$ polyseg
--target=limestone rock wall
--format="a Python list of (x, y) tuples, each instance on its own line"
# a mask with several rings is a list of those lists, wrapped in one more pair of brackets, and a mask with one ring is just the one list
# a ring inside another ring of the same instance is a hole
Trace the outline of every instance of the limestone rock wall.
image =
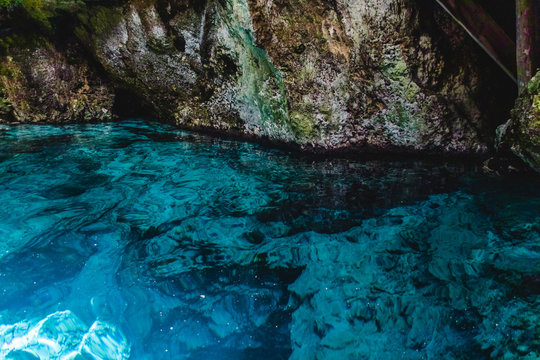
[[(141, 106), (159, 119), (188, 128), (203, 128), (290, 143), (311, 149), (372, 151), (395, 150), (462, 153), (487, 151), (492, 145), (496, 126), (506, 119), (497, 117), (497, 96), (504, 88), (490, 77), (497, 71), (484, 64), (481, 52), (464, 33), (433, 5), (422, 1), (388, 0), (331, 0), (126, 0), (107, 3), (88, 1), (58, 8), (54, 4), (41, 16), (29, 16), (29, 21), (47, 29), (43, 41), (16, 48), (3, 45), (2, 69), (37, 67), (44, 71), (20, 77), (6, 72), (0, 79), (2, 121), (65, 121), (92, 118), (105, 121), (118, 113), (119, 106), (114, 106), (114, 95), (128, 93), (133, 107)], [(69, 33), (71, 41), (84, 50), (75, 62), (63, 65), (66, 51), (56, 45), (60, 31)], [(36, 88), (44, 89), (50, 98), (58, 94), (59, 99), (43, 101)], [(2, 14), (4, 18), (12, 19), (28, 9)], [(64, 79), (59, 69), (70, 68), (73, 78)], [(84, 106), (79, 106), (81, 93), (85, 96)]]
[(0, 122), (53, 122), (57, 123), (81, 121), (107, 121), (113, 119), (112, 109), (114, 101), (114, 94), (107, 79), (98, 76), (85, 59), (78, 56), (74, 58), (68, 51), (61, 51), (44, 37), (38, 36), (31, 39), (32, 43), (28, 45), (21, 39), (17, 37), (9, 49), (8, 54), (0, 58)]

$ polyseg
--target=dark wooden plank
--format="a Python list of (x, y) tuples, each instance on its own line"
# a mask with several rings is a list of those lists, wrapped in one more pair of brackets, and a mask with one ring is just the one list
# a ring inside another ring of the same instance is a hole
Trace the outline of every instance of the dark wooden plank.
[(537, 47), (536, 39), (535, 10), (533, 0), (516, 0), (516, 22), (517, 32), (516, 37), (517, 53), (517, 72), (518, 84), (520, 91), (525, 87), (536, 71), (535, 62), (536, 51), (534, 47)]
[[(516, 61), (516, 44), (497, 23), (483, 7), (471, 0), (436, 0), (469, 34), (512, 79), (517, 82)], [(514, 16), (510, 13), (509, 16)]]

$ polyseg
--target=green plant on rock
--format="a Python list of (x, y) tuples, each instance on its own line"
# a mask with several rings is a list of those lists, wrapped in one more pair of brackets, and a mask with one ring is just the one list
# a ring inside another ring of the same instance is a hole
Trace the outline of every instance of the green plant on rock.
[(387, 120), (401, 128), (404, 128), (412, 124), (412, 119), (411, 115), (405, 106), (402, 102), (396, 102), (387, 115)]
[(3, 97), (0, 97), (0, 120), (7, 121), (5, 120), (10, 120), (12, 117), (13, 108), (12, 104), (8, 100)]
[(313, 132), (313, 125), (314, 121), (313, 116), (309, 111), (303, 112), (296, 111), (292, 111), (290, 118), (291, 126), (295, 134), (300, 138), (308, 138), (312, 136)]
[[(87, 9), (87, 11), (78, 13), (78, 20), (85, 26), (87, 31), (91, 31), (93, 36), (97, 38), (111, 30), (115, 26), (122, 20), (122, 13), (121, 9), (115, 7), (111, 8), (104, 6), (98, 5)], [(89, 36), (85, 32), (85, 30), (79, 27), (76, 31), (76, 35), (82, 35)], [(77, 34), (78, 30), (82, 34)]]
[(499, 142), (508, 144), (511, 151), (520, 158), (532, 168), (540, 173), (540, 70), (530, 81), (516, 102), (515, 108), (512, 112), (512, 119), (510, 125), (504, 125), (498, 128), (499, 136), (503, 138)]
[(63, 11), (68, 10), (72, 10), (85, 4), (82, 0), (0, 0), (0, 9), (3, 8), (8, 9), (18, 7), (22, 7), (30, 19), (31, 19), (48, 29), (53, 28), (49, 20), (57, 14), (59, 10)]
[(15, 7), (21, 5), (22, 1), (23, 0), (0, 0), (0, 8), (8, 8)]

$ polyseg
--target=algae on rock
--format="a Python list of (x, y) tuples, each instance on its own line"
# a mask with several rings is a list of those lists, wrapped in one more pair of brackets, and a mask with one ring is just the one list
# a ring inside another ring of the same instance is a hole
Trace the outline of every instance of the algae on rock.
[(0, 121), (9, 122), (44, 122), (103, 121), (111, 120), (113, 116), (112, 108), (114, 100), (114, 95), (110, 90), (107, 83), (97, 76), (84, 59), (73, 60), (68, 58), (44, 38), (33, 40), (36, 45), (29, 48), (19, 48), (15, 43), (10, 47), (9, 56), (0, 58)]
[(509, 147), (510, 151), (516, 155), (528, 165), (537, 172), (540, 172), (540, 72), (539, 70), (523, 90), (516, 102), (515, 107), (512, 112), (512, 118), (506, 124), (502, 125), (498, 128), (500, 148)]
[(238, 83), (234, 85), (237, 89), (238, 112), (245, 124), (245, 129), (248, 133), (252, 133), (282, 140), (292, 140), (288, 123), (288, 111), (285, 91), (281, 74), (272, 63), (266, 51), (256, 45), (250, 12), (247, 1), (243, 0), (233, 0), (225, 2), (223, 12), (219, 14), (219, 28), (217, 32), (217, 43), (232, 52), (239, 68)]

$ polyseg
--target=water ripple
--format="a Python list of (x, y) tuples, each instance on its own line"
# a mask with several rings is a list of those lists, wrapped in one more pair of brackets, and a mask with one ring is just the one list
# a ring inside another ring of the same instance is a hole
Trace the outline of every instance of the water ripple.
[(0, 138), (0, 357), (8, 359), (385, 359), (534, 359), (540, 357), (540, 187), (537, 179), (492, 179), (479, 174), (473, 165), (455, 162), (327, 159), (292, 154), (255, 145), (191, 134), (155, 123), (131, 120), (116, 124), (53, 126), (4, 126)]

